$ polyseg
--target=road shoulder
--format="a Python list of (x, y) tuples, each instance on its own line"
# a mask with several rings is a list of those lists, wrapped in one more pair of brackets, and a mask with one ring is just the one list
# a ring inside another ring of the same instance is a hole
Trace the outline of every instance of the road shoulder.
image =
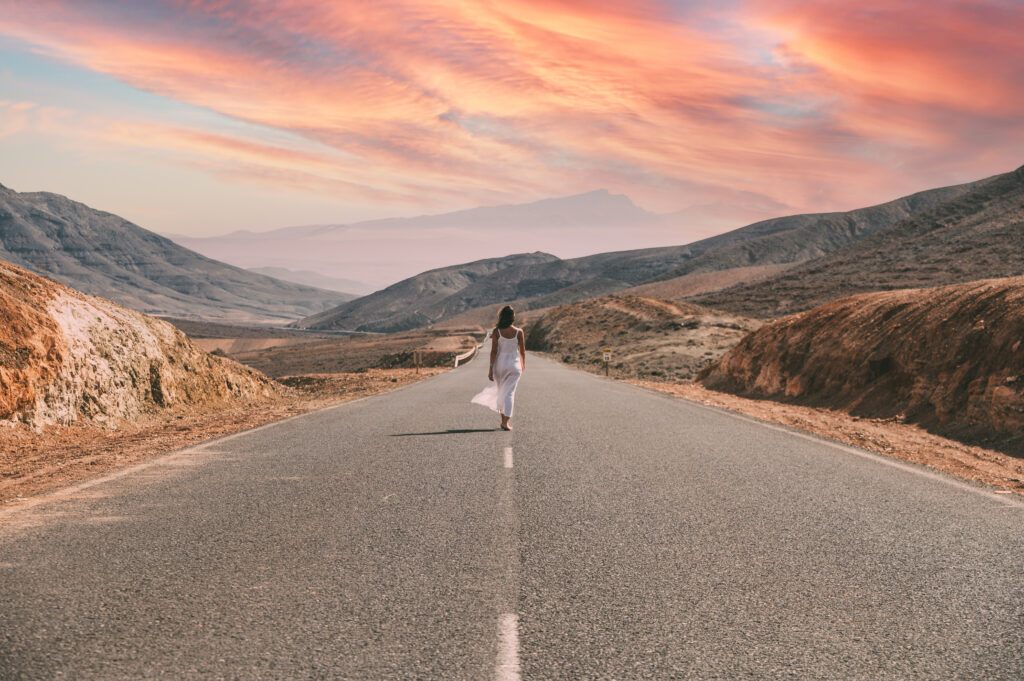
[(316, 382), (292, 391), (288, 396), (247, 405), (199, 410), (176, 410), (113, 429), (77, 426), (44, 428), (40, 433), (23, 426), (0, 428), (0, 509), (15, 507), (36, 496), (64, 488), (146, 462), (160, 456), (292, 417), (332, 407), (364, 397), (394, 390), (441, 373), (447, 369), (424, 368), (420, 374), (408, 369), (373, 369), (356, 373), (301, 377)]

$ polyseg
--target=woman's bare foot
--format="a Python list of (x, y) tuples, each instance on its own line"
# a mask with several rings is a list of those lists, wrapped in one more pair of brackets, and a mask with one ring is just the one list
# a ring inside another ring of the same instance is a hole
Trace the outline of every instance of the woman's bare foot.
[(502, 430), (507, 430), (505, 431), (511, 430), (510, 422), (509, 418), (502, 414), (501, 418), (501, 422), (500, 426)]

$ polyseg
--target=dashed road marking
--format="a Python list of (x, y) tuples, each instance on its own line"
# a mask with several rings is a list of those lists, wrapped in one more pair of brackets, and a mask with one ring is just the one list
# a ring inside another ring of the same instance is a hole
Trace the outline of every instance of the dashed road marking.
[(512, 612), (501, 615), (499, 622), (499, 648), (495, 673), (495, 681), (520, 681), (521, 677), (519, 657), (518, 625), (518, 616)]
[(513, 468), (513, 451), (512, 447), (504, 447), (504, 468)]

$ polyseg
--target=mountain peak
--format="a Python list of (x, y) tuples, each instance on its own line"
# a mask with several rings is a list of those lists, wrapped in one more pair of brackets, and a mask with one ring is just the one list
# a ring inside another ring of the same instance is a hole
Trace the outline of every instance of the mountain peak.
[(112, 214), (50, 192), (19, 192), (2, 190), (4, 225), (0, 232), (0, 249), (7, 261), (93, 295), (124, 302), (143, 312), (169, 315), (258, 321), (288, 320), (327, 308), (346, 299), (337, 293), (276, 280), (213, 261)]

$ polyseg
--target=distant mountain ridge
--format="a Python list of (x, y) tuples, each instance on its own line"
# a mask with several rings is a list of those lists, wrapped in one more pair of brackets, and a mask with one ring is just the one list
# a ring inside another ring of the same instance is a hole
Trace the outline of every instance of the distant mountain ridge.
[(897, 289), (941, 286), (997, 277), (1009, 277), (1024, 274), (1024, 172), (1023, 168), (967, 185), (968, 189), (941, 203), (916, 212), (839, 249), (803, 263), (765, 280), (695, 297), (690, 300), (739, 314), (767, 317), (799, 312), (848, 295)]
[[(434, 215), (381, 219), (342, 224), (324, 224), (288, 227), (260, 233), (240, 231), (220, 236), (203, 238), (174, 236), (177, 243), (208, 256), (246, 268), (280, 267), (296, 270), (310, 270), (329, 276), (341, 276), (367, 282), (371, 287), (382, 288), (408, 277), (413, 272), (406, 261), (411, 257), (425, 271), (446, 267), (453, 262), (471, 262), (491, 258), (495, 252), (515, 252), (517, 240), (540, 244), (534, 250), (544, 250), (545, 235), (576, 235), (581, 243), (588, 239), (596, 243), (629, 243), (629, 235), (637, 229), (656, 227), (665, 218), (638, 207), (626, 196), (598, 190), (583, 194), (542, 200), (529, 203), (481, 207)], [(394, 259), (395, 248), (401, 248), (406, 258)], [(451, 257), (446, 261), (436, 261), (444, 252)]]
[(22, 193), (0, 186), (0, 259), (52, 278), (87, 294), (100, 296), (149, 314), (245, 321), (293, 320), (330, 307), (346, 299), (343, 294), (277, 280), (207, 258), (110, 213), (96, 210), (60, 195), (44, 192)]
[[(750, 280), (774, 266), (793, 265), (835, 251), (894, 224), (960, 196), (991, 180), (924, 191), (872, 207), (839, 213), (795, 215), (761, 221), (742, 228), (685, 245), (604, 253), (566, 260), (550, 256), (534, 259), (499, 259), (502, 265), (478, 271), (476, 262), (432, 270), (410, 278), (367, 297), (297, 322), (303, 328), (373, 331), (396, 331), (437, 323), (471, 310), (510, 301), (520, 310), (539, 309), (610, 293), (649, 282), (722, 272), (737, 273), (737, 278), (722, 277), (729, 285)], [(429, 281), (465, 268), (473, 268), (473, 277), (451, 279), (445, 287), (434, 287)], [(421, 295), (424, 289), (431, 289), (428, 296)]]
[(305, 270), (294, 270), (278, 267), (264, 267), (260, 268), (248, 268), (248, 271), (281, 280), (340, 293), (342, 298), (352, 299), (372, 292), (367, 285), (362, 282), (344, 278), (330, 277), (316, 272)]
[(661, 275), (658, 279), (667, 279), (692, 273), (706, 272), (742, 267), (804, 262), (830, 253), (889, 226), (903, 219), (934, 207), (970, 191), (986, 181), (927, 190), (878, 205), (844, 212), (805, 215), (766, 221), (706, 240), (704, 251), (681, 267)]

